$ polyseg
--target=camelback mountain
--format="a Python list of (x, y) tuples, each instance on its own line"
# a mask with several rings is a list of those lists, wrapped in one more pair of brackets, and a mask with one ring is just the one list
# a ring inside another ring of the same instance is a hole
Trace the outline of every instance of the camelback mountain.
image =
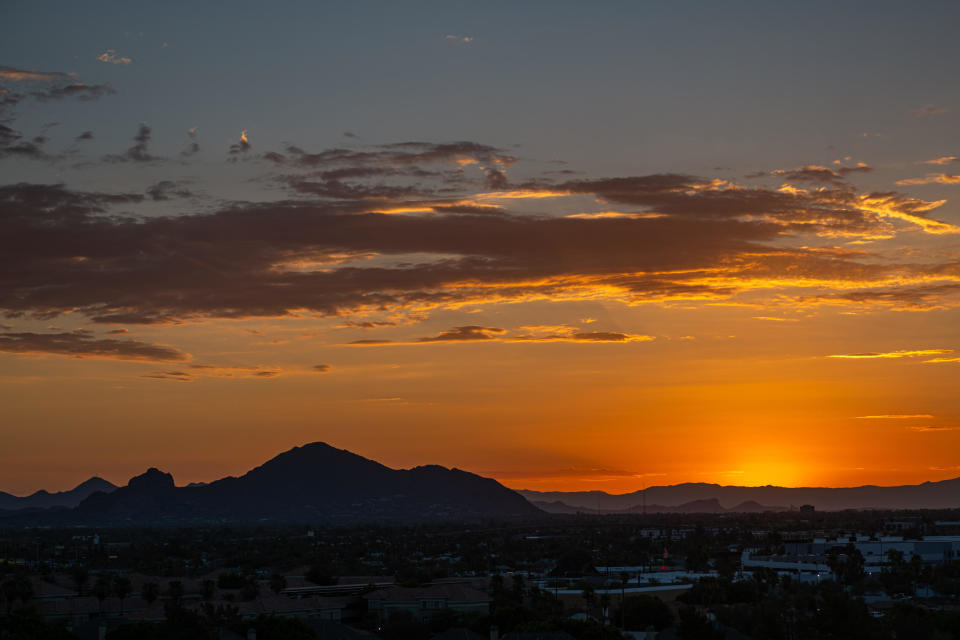
[(396, 470), (353, 453), (318, 442), (290, 449), (239, 477), (228, 477), (205, 485), (176, 487), (172, 476), (154, 468), (131, 479), (127, 485), (109, 493), (94, 493), (72, 510), (46, 514), (31, 514), (32, 519), (50, 524), (129, 525), (176, 524), (208, 522), (329, 522), (467, 520), (535, 516), (542, 513), (522, 497), (494, 480), (456, 469), (433, 466)]

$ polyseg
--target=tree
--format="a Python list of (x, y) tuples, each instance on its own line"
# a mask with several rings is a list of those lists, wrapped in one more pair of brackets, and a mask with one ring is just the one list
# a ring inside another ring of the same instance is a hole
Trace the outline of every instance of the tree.
[(179, 605), (180, 601), (184, 594), (184, 588), (182, 582), (177, 580), (168, 582), (167, 594), (171, 601), (175, 606)]
[(287, 587), (287, 583), (286, 578), (282, 575), (276, 573), (271, 576), (270, 581), (270, 588), (274, 593), (278, 595)]
[(260, 593), (260, 583), (252, 576), (247, 578), (240, 592), (240, 597), (244, 600), (248, 601), (256, 599)]
[(648, 626), (652, 626), (659, 631), (671, 625), (673, 621), (673, 614), (669, 606), (658, 597), (642, 594), (640, 595), (631, 595), (624, 600), (620, 608), (620, 615), (622, 628), (632, 630), (645, 630)]
[(722, 640), (726, 634), (722, 631), (717, 629), (713, 623), (705, 617), (700, 615), (693, 607), (682, 607), (679, 612), (680, 621), (677, 627), (677, 637), (686, 640)]
[(588, 614), (593, 607), (595, 600), (595, 591), (592, 585), (588, 584), (584, 584), (582, 591), (582, 597), (586, 604)]
[(71, 570), (71, 577), (78, 590), (78, 596), (82, 597), (84, 586), (89, 582), (89, 571), (87, 567), (83, 565), (75, 565)]
[(124, 600), (129, 596), (132, 591), (132, 585), (130, 579), (125, 576), (116, 576), (113, 581), (113, 593), (120, 599), (120, 613), (123, 614), (124, 608)]
[(210, 579), (205, 579), (201, 584), (202, 592), (202, 596), (203, 600), (208, 601), (212, 600), (214, 598), (216, 591), (216, 582)]
[(159, 596), (159, 585), (155, 582), (146, 582), (142, 585), (141, 592), (141, 596), (149, 605), (156, 601)]
[(9, 578), (0, 585), (0, 590), (2, 593), (7, 604), (7, 612), (10, 612), (17, 597), (17, 587), (14, 578)]
[(111, 582), (108, 576), (102, 574), (97, 577), (92, 590), (93, 594), (98, 600), (100, 612), (102, 613), (104, 601), (108, 598), (111, 592)]

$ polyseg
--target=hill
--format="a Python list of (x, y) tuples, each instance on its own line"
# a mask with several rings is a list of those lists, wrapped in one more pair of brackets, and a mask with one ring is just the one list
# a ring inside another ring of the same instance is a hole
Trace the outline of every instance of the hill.
[(0, 492), (0, 510), (39, 509), (46, 509), (54, 507), (75, 507), (95, 492), (109, 493), (116, 489), (115, 485), (99, 477), (92, 477), (70, 490), (51, 493), (45, 490), (40, 490), (28, 496), (19, 497), (5, 492)]
[(411, 522), (445, 520), (455, 521), (534, 516), (541, 512), (519, 495), (494, 480), (456, 469), (433, 466), (396, 470), (350, 452), (317, 442), (286, 451), (239, 477), (227, 477), (208, 484), (176, 487), (172, 476), (155, 468), (131, 479), (127, 485), (109, 493), (96, 493), (81, 502), (75, 509), (20, 517), (51, 524), (114, 525), (174, 525), (194, 523), (311, 522), (338, 523), (388, 521)]

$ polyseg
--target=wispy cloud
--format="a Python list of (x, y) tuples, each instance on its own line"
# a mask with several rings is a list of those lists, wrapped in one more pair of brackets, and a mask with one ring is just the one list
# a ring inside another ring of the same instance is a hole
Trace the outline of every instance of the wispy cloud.
[(952, 353), (953, 349), (924, 349), (922, 350), (901, 350), (886, 352), (872, 352), (849, 354), (838, 354), (826, 356), (830, 358), (849, 359), (893, 359), (919, 357)]
[(462, 44), (468, 44), (474, 41), (474, 37), (468, 36), (464, 36), (448, 34), (444, 36), (445, 40)]
[(927, 117), (944, 114), (949, 110), (944, 107), (937, 106), (932, 104), (916, 109), (910, 110), (911, 113), (918, 117)]
[(881, 420), (890, 419), (932, 419), (934, 416), (930, 414), (881, 414), (879, 415), (875, 415), (857, 416), (856, 419), (883, 419)]
[(958, 427), (936, 426), (912, 426), (907, 429), (917, 432), (928, 433), (942, 432), (953, 431), (958, 430)]
[(960, 163), (960, 158), (953, 156), (944, 156), (936, 159), (925, 161), (925, 164), (942, 165), (957, 163)]
[(944, 184), (951, 185), (956, 184), (960, 184), (960, 175), (952, 175), (943, 173), (937, 174), (928, 174), (923, 178), (916, 178), (899, 180), (895, 184), (902, 186), (909, 185)]
[(511, 335), (506, 329), (471, 325), (452, 328), (437, 335), (419, 338), (409, 341), (398, 341), (379, 339), (366, 339), (354, 341), (348, 344), (362, 346), (386, 346), (417, 345), (450, 342), (483, 342), (496, 341), (510, 343), (538, 343), (561, 342), (608, 343), (643, 342), (654, 340), (653, 336), (604, 331), (582, 332), (572, 328), (556, 327), (548, 327), (549, 331), (541, 333), (523, 333)]
[(134, 340), (124, 340), (96, 338), (89, 332), (83, 330), (67, 333), (39, 333), (29, 332), (11, 333), (0, 333), (0, 352), (23, 354), (46, 354), (81, 358), (101, 358), (123, 360), (165, 361), (181, 361), (190, 359), (189, 355), (175, 348)]

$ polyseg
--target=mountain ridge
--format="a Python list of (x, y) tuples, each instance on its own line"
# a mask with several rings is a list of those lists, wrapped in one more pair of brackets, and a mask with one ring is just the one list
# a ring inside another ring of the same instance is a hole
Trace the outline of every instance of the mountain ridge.
[(180, 525), (193, 523), (312, 522), (344, 523), (386, 521), (474, 520), (536, 516), (542, 513), (521, 496), (493, 479), (433, 464), (407, 469), (392, 469), (380, 463), (319, 441), (286, 450), (242, 475), (230, 476), (202, 485), (176, 486), (173, 476), (153, 467), (111, 492), (94, 492), (72, 509), (48, 513), (30, 513), (12, 517), (18, 522), (69, 525), (125, 525), (134, 526), (158, 524)]
[(705, 483), (683, 483), (675, 485), (656, 486), (623, 494), (611, 494), (597, 490), (578, 492), (540, 491), (517, 489), (518, 493), (534, 503), (561, 503), (575, 509), (580, 508), (602, 513), (626, 513), (645, 504), (673, 508), (695, 501), (716, 499), (726, 511), (749, 502), (761, 506), (773, 504), (798, 506), (808, 504), (822, 510), (867, 509), (925, 509), (960, 508), (960, 477), (941, 481), (927, 481), (914, 485), (839, 487), (782, 487), (771, 485), (751, 487)]
[(26, 496), (18, 496), (0, 491), (0, 510), (41, 509), (56, 507), (75, 507), (86, 498), (96, 492), (110, 492), (118, 488), (114, 484), (98, 476), (94, 476), (71, 489), (57, 492), (52, 492), (42, 489)]

